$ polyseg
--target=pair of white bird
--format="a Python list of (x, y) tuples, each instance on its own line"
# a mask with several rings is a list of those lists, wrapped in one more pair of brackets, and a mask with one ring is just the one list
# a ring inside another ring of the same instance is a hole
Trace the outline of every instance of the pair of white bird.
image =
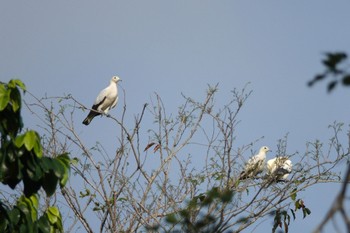
[[(286, 157), (282, 156), (280, 157), (276, 157), (267, 161), (266, 165), (267, 171), (267, 175), (273, 177), (277, 181), (285, 181), (290, 173), (292, 172), (292, 162)], [(266, 155), (270, 150), (267, 146), (260, 147), (260, 149), (258, 154), (249, 159), (246, 165), (244, 171), (240, 175), (239, 179), (241, 180), (254, 177), (258, 174), (264, 171), (265, 167)]]
[(109, 110), (115, 107), (118, 101), (118, 94), (117, 83), (122, 80), (117, 76), (113, 76), (110, 82), (109, 86), (102, 90), (97, 97), (88, 115), (84, 120), (82, 123), (86, 125), (89, 125), (93, 118), (99, 115), (104, 114), (108, 114)]

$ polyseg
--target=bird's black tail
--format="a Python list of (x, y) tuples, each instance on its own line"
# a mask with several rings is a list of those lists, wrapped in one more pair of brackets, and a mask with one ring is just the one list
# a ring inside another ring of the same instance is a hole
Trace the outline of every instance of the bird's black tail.
[(93, 118), (96, 116), (100, 115), (100, 113), (98, 113), (95, 111), (90, 111), (88, 115), (84, 120), (82, 123), (86, 125), (89, 125)]

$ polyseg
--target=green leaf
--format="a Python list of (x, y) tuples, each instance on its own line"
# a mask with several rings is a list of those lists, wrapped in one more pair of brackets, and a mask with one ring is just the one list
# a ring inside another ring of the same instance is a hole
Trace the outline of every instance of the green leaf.
[(292, 209), (289, 210), (291, 211), (294, 221), (296, 218), (295, 211)]
[(227, 189), (221, 193), (221, 197), (220, 198), (223, 203), (227, 203), (231, 201), (233, 197), (233, 192), (234, 191)]
[(42, 146), (40, 142), (40, 139), (35, 141), (37, 142), (34, 144), (34, 152), (38, 158), (42, 158), (43, 154), (43, 151)]
[(292, 189), (294, 190), (290, 193), (292, 194), (290, 195), (292, 200), (295, 201), (297, 196), (297, 190), (296, 189)]
[(58, 220), (59, 221), (61, 220), (61, 216), (59, 211), (57, 207), (49, 207), (47, 211), (45, 212), (48, 214), (49, 220), (51, 224), (56, 224)]
[(25, 133), (25, 134), (17, 136), (15, 140), (15, 145), (19, 148), (23, 146), (24, 145), (27, 150), (30, 151), (33, 149), (34, 152), (37, 157), (40, 158), (42, 157), (42, 147), (40, 141), (40, 137), (37, 132), (33, 131), (34, 130), (30, 130)]
[(89, 189), (85, 189), (85, 193), (84, 194), (81, 190), (80, 193), (79, 197), (82, 198), (83, 198), (90, 195), (90, 190)]
[(55, 193), (58, 182), (58, 178), (57, 178), (52, 171), (44, 176), (42, 186), (45, 191), (47, 195), (47, 196), (51, 196)]
[(10, 100), (10, 90), (9, 90), (4, 86), (6, 85), (1, 84), (0, 87), (0, 111), (3, 111), (6, 107), (8, 104)]
[(16, 187), (16, 186), (21, 180), (23, 176), (22, 172), (21, 171), (23, 166), (20, 160), (18, 159), (14, 160), (16, 161), (9, 161), (7, 160), (2, 163), (0, 168), (0, 172), (4, 175), (1, 175), (3, 179), (3, 181), (2, 179), (3, 184), (11, 186), (9, 187), (13, 189)]
[(26, 87), (25, 85), (21, 80), (17, 79), (14, 79), (10, 80), (8, 85), (10, 86), (8, 87), (15, 88), (17, 86), (23, 90), (24, 91), (26, 91)]
[(177, 219), (175, 214), (170, 214), (166, 216), (165, 220), (167, 223), (174, 224), (178, 223), (179, 220)]
[(52, 165), (54, 174), (56, 177), (61, 179), (64, 175), (65, 171), (65, 166), (60, 160), (54, 159), (52, 161)]
[(37, 211), (39, 204), (38, 196), (37, 195), (33, 195), (29, 197), (29, 199), (31, 203), (32, 208), (35, 210), (35, 213), (33, 213), (33, 216), (31, 217), (36, 218), (37, 214)]
[(37, 216), (38, 200), (36, 196), (37, 195), (33, 195), (28, 198), (24, 196), (22, 196), (18, 199), (17, 204), (17, 205), (20, 210), (26, 217), (27, 221), (31, 222), (32, 224), (37, 218)]
[(327, 58), (323, 61), (323, 63), (327, 68), (333, 72), (337, 71), (336, 70), (336, 66), (348, 57), (347, 56), (345, 53), (339, 52), (340, 53), (336, 52), (338, 53), (326, 53)]
[(14, 208), (9, 212), (9, 216), (11, 223), (15, 225), (18, 224), (18, 223), (20, 219), (20, 212), (18, 208)]
[(15, 139), (15, 143), (14, 141), (15, 146), (19, 148), (22, 147), (23, 143), (24, 145), (25, 134), (21, 134), (23, 135), (18, 135)]
[(13, 112), (17, 112), (20, 109), (21, 105), (21, 95), (18, 89), (16, 88), (14, 89), (12, 89), (10, 93), (10, 100), (12, 107)]
[(345, 75), (342, 80), (343, 85), (348, 86), (350, 85), (350, 75), (348, 74), (349, 75)]
[(32, 154), (28, 156), (24, 159), (24, 166), (29, 178), (34, 181), (37, 182), (43, 177), (43, 171), (41, 167), (41, 159), (38, 158), (31, 153), (33, 152), (29, 152)]
[(327, 88), (328, 92), (331, 92), (336, 86), (338, 82), (337, 81), (333, 81), (329, 83)]
[(40, 161), (40, 166), (42, 169), (44, 173), (49, 173), (51, 169), (52, 171), (54, 168), (54, 166), (52, 164), (52, 158), (44, 157), (42, 157)]
[(239, 223), (240, 223), (244, 224), (248, 222), (249, 218), (250, 217), (241, 217), (236, 221)]
[(39, 181), (34, 181), (28, 177), (29, 176), (24, 174), (23, 178), (22, 182), (23, 180), (24, 187), (23, 191), (24, 193), (27, 197), (32, 195), (36, 193), (37, 193), (41, 186), (41, 182)]
[(60, 182), (60, 186), (63, 187), (64, 187), (67, 182), (69, 178), (70, 168), (70, 161), (71, 161), (67, 153), (63, 153), (65, 154), (62, 154), (55, 158), (61, 163), (61, 164), (64, 169), (64, 172), (62, 176), (61, 177)]
[(69, 156), (68, 153), (64, 153), (62, 154), (57, 156), (56, 159), (60, 160), (63, 164), (64, 162), (65, 167), (69, 168), (70, 166), (71, 161)]
[(29, 151), (31, 151), (34, 147), (36, 140), (36, 136), (35, 132), (30, 130), (31, 131), (26, 132), (25, 135), (24, 142), (25, 148)]
[(326, 77), (326, 75), (324, 74), (319, 74), (315, 76), (314, 79), (308, 82), (308, 86), (310, 87), (314, 85), (316, 83), (314, 82), (320, 81)]
[(71, 160), (71, 164), (73, 165), (77, 165), (79, 161), (79, 158), (75, 157), (72, 159)]
[(38, 227), (40, 231), (40, 232), (45, 233), (50, 233), (51, 226), (49, 221), (47, 217), (47, 215), (43, 215), (43, 217), (42, 215), (38, 221)]
[(307, 208), (304, 208), (305, 211), (307, 215), (310, 215), (311, 214), (311, 210)]
[(295, 203), (295, 210), (300, 209), (301, 208), (300, 203), (299, 201), (301, 200), (297, 200)]
[(146, 230), (146, 232), (159, 232), (159, 230), (160, 226), (158, 225), (153, 225), (149, 226), (145, 226)]
[(129, 199), (125, 198), (121, 197), (123, 198), (118, 198), (117, 201), (121, 202), (125, 202)]

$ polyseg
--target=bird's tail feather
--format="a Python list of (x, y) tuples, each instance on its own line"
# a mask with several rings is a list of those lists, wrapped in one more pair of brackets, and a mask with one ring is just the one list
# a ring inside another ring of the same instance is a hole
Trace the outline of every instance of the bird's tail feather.
[(92, 119), (93, 118), (86, 117), (82, 123), (86, 125), (89, 125)]
[(82, 123), (86, 125), (89, 125), (93, 118), (96, 116), (100, 115), (101, 114), (94, 111), (90, 111), (90, 112), (87, 117), (86, 117)]

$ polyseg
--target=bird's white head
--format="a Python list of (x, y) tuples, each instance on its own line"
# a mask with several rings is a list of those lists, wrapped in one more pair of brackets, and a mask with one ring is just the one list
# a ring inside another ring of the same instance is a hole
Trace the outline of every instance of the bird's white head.
[(259, 153), (266, 153), (270, 151), (272, 151), (268, 148), (270, 147), (264, 146), (262, 148), (261, 146)]
[(111, 80), (111, 82), (117, 83), (122, 80), (117, 76), (113, 76)]

